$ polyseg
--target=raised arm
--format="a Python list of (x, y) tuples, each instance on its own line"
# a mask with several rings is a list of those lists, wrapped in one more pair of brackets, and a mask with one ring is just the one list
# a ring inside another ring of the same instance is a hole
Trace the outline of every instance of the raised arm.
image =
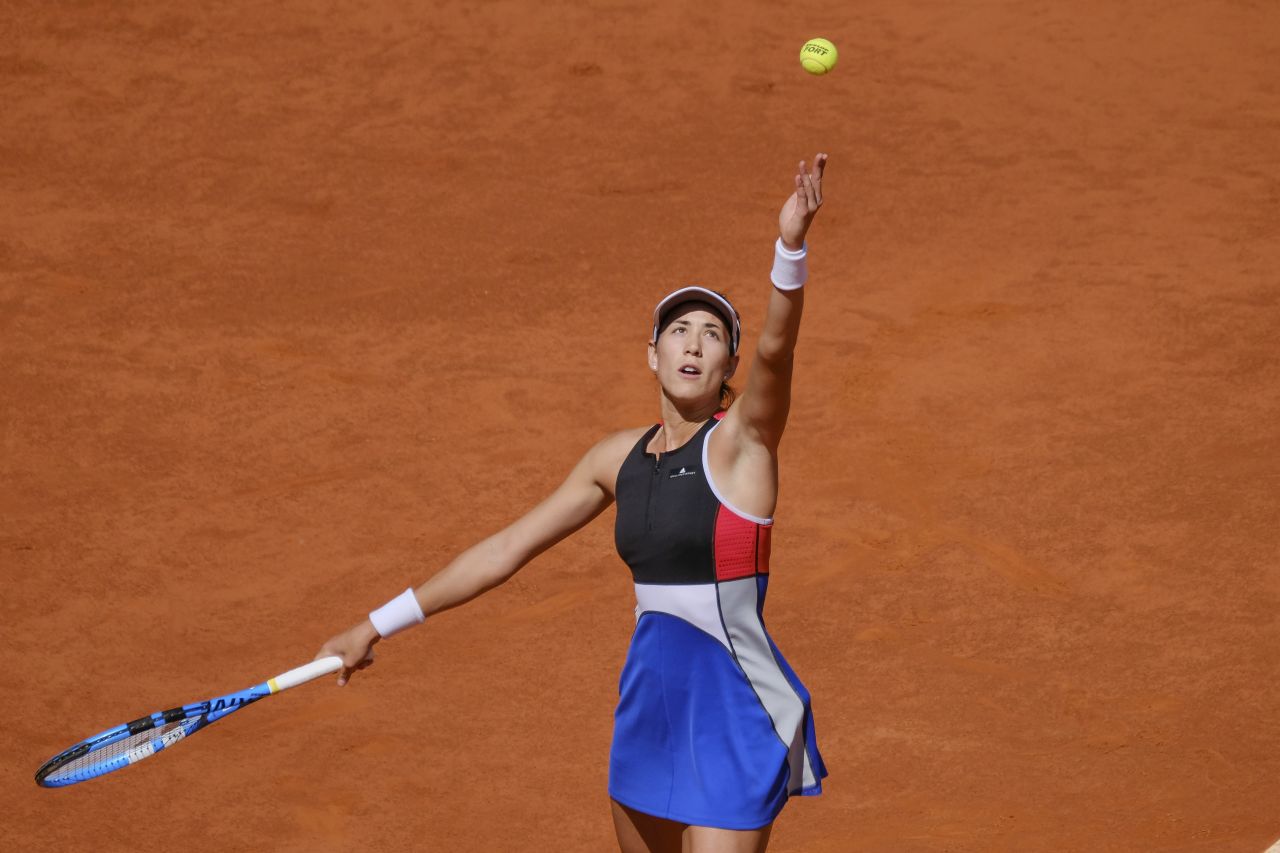
[(806, 234), (822, 202), (822, 178), (828, 155), (820, 153), (815, 156), (810, 171), (802, 160), (794, 178), (795, 189), (782, 208), (779, 219), (780, 260), (774, 276), (775, 286), (771, 288), (765, 319), (759, 336), (755, 359), (750, 369), (743, 393), (724, 419), (727, 431), (744, 451), (759, 448), (774, 456), (783, 433), (790, 407), (793, 355), (798, 337), (804, 300), (802, 287), (782, 289), (792, 283), (784, 280), (789, 268), (803, 261)]
[[(591, 521), (613, 501), (614, 480), (623, 458), (638, 436), (631, 433), (619, 433), (605, 439), (590, 449), (553, 493), (511, 524), (462, 552), (441, 570), (413, 591), (413, 597), (424, 615), (429, 616), (460, 605), (503, 583), (534, 558)], [(382, 638), (368, 618), (326, 642), (316, 657), (339, 654), (346, 664), (339, 675), (338, 684), (344, 685), (355, 670), (365, 668), (372, 660), (371, 647)]]

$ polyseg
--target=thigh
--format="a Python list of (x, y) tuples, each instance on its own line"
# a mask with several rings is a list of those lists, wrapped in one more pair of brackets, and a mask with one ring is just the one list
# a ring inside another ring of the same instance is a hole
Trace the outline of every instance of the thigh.
[(755, 830), (738, 831), (700, 826), (689, 826), (684, 833), (686, 844), (683, 853), (765, 853), (773, 824), (770, 824)]
[(611, 799), (611, 809), (618, 842), (621, 853), (682, 853), (682, 833), (687, 828), (684, 824), (652, 816), (629, 808)]

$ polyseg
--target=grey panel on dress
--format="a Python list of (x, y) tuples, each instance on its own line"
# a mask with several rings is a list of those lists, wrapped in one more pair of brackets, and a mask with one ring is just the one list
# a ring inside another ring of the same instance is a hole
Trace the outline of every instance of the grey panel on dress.
[(818, 783), (805, 745), (806, 725), (804, 704), (787, 679), (774, 656), (758, 614), (758, 588), (755, 576), (719, 583), (720, 606), (734, 654), (773, 723), (777, 734), (787, 748), (790, 771), (789, 793), (793, 794)]

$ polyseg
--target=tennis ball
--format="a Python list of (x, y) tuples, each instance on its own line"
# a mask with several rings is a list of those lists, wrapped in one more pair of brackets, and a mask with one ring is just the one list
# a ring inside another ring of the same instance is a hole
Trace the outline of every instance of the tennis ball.
[(832, 42), (824, 38), (814, 38), (805, 43), (800, 53), (800, 63), (807, 72), (817, 75), (822, 75), (831, 71), (835, 66), (838, 56), (837, 50)]

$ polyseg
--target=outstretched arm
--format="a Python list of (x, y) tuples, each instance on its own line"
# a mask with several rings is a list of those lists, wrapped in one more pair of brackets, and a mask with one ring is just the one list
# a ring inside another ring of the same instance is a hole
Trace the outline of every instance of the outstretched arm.
[[(790, 405), (793, 355), (797, 340), (804, 301), (803, 288), (785, 289), (776, 286), (771, 288), (766, 316), (759, 337), (755, 359), (750, 369), (744, 391), (726, 417), (726, 425), (737, 438), (739, 446), (760, 448), (774, 456), (785, 427)], [(795, 190), (784, 204), (779, 217), (779, 238), (783, 249), (793, 254), (805, 250), (805, 236), (823, 200), (822, 179), (828, 155), (820, 153), (815, 156), (810, 170), (802, 160), (794, 178)]]
[[(591, 521), (612, 502), (613, 481), (623, 458), (635, 438), (623, 433), (608, 437), (588, 451), (561, 485), (548, 497), (510, 525), (462, 552), (444, 568), (412, 592), (422, 612), (427, 616), (458, 606), (503, 583), (534, 558)], [(371, 647), (382, 639), (368, 618), (323, 644), (317, 656), (340, 655), (345, 663), (338, 680), (339, 685), (345, 684), (353, 671), (365, 668), (372, 660)]]

